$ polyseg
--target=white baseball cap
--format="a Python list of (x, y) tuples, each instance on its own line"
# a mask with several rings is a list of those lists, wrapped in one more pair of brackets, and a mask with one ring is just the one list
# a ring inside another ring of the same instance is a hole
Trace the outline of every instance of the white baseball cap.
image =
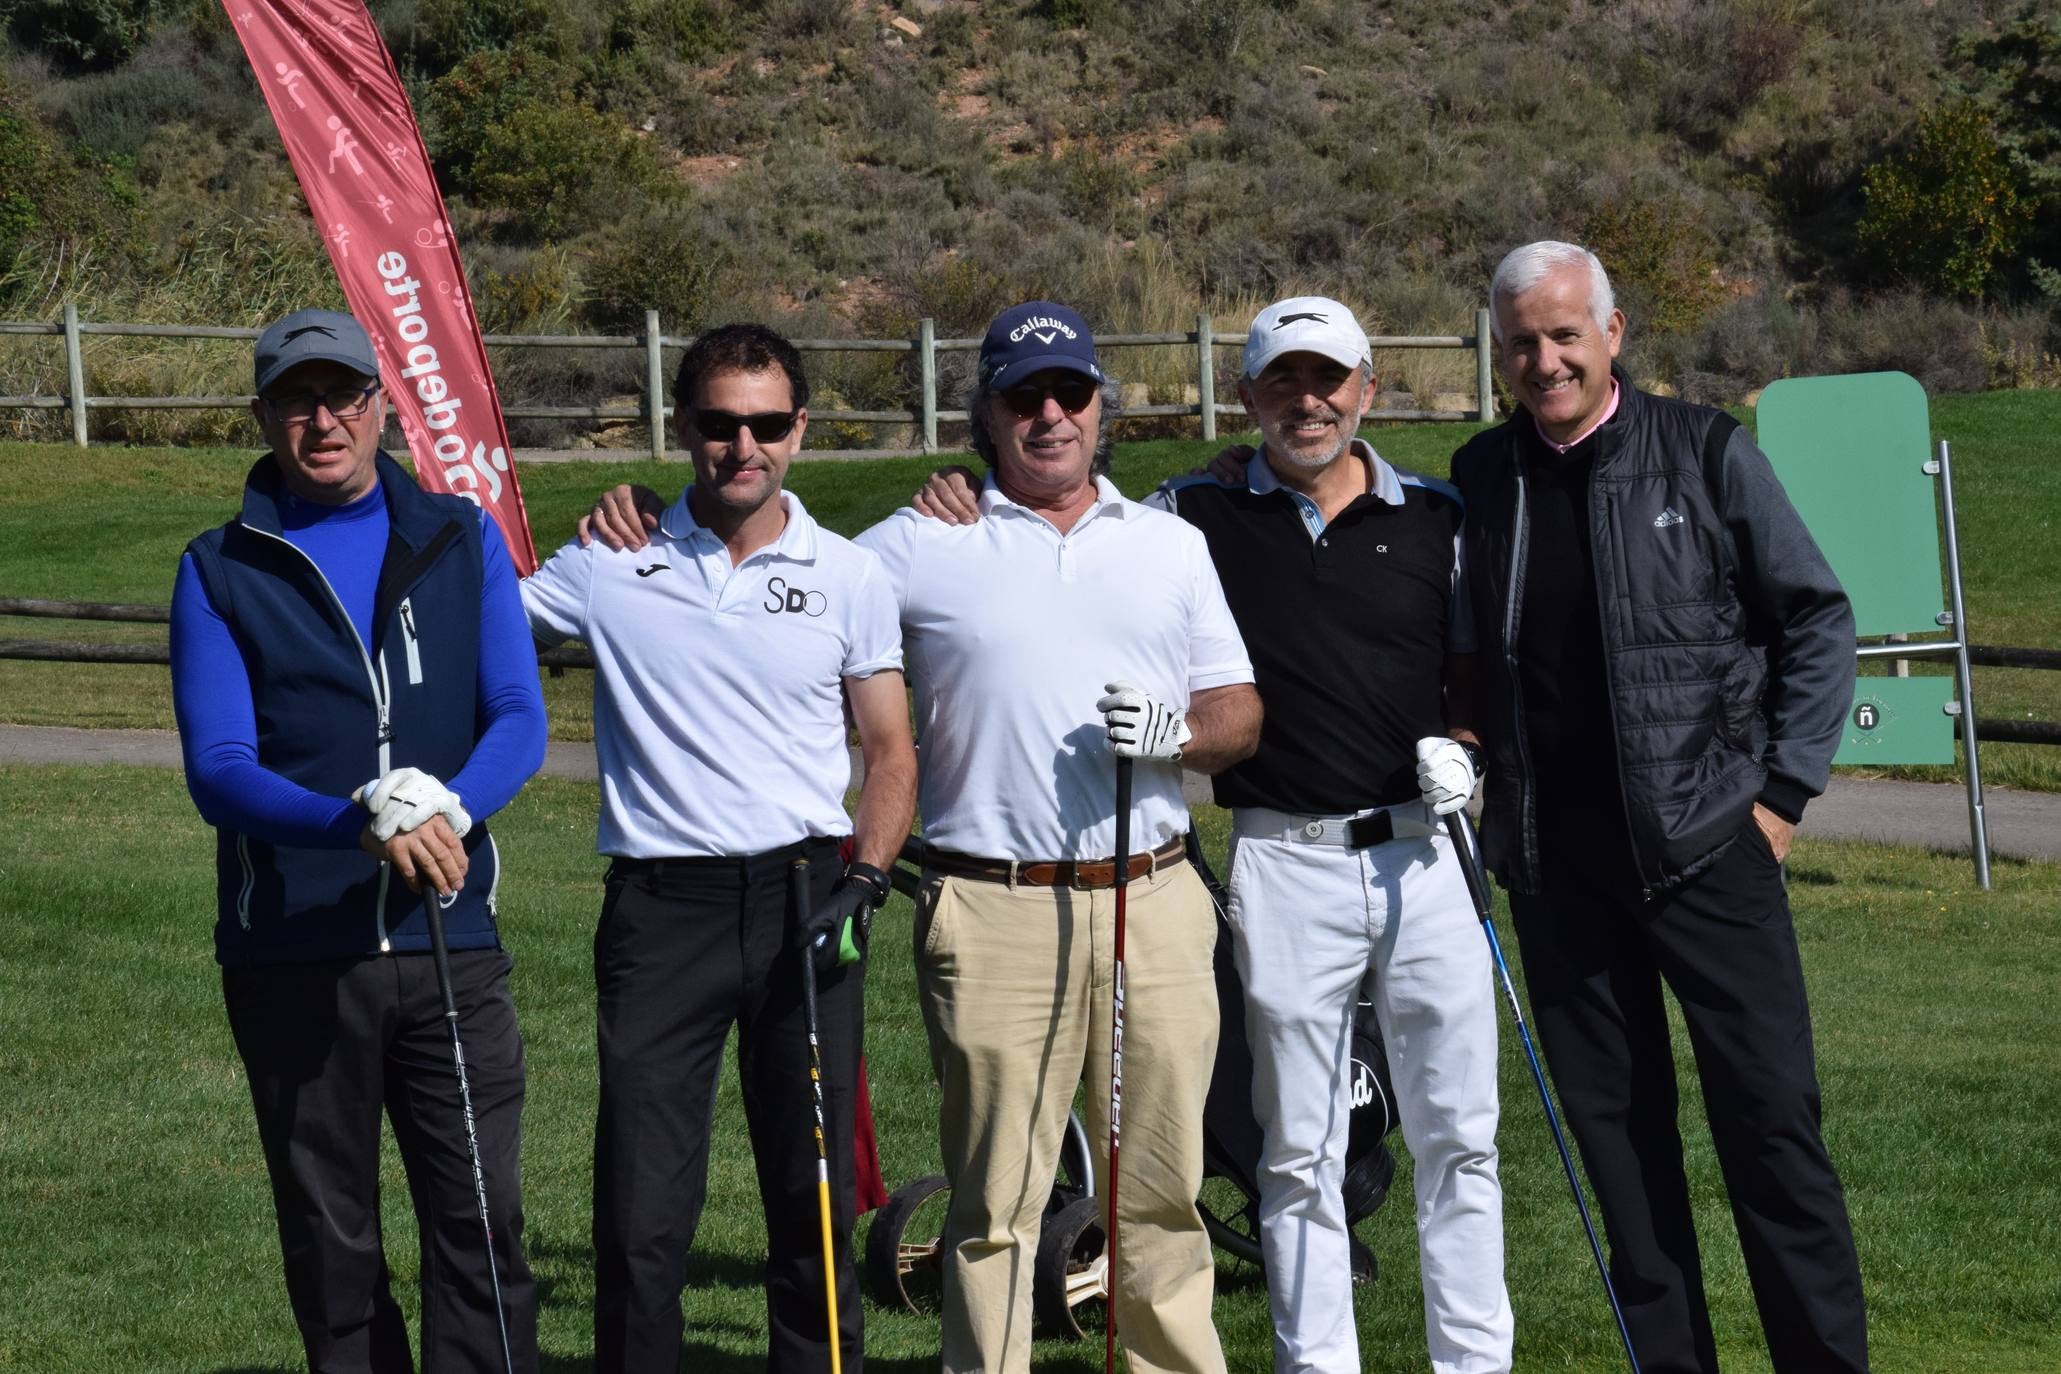
[(1372, 364), (1369, 340), (1350, 308), (1335, 300), (1314, 295), (1281, 300), (1267, 307), (1251, 322), (1242, 362), (1243, 376), (1255, 379), (1274, 359), (1291, 352), (1312, 352), (1349, 367)]

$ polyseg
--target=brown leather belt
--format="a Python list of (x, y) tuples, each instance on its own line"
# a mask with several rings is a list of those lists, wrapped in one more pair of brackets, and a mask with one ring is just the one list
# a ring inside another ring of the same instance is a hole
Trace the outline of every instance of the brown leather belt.
[[(984, 858), (935, 849), (925, 851), (922, 862), (926, 870), (950, 876), (1021, 885), (1083, 889), (1111, 888), (1115, 883), (1115, 859), (1080, 861), (1015, 861)], [(1127, 867), (1127, 880), (1136, 880), (1182, 861), (1185, 851), (1184, 837), (1177, 837), (1153, 852), (1130, 855)]]

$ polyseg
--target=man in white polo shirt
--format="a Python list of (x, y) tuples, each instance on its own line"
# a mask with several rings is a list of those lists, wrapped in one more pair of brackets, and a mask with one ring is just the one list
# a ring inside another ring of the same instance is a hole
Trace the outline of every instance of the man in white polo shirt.
[[(601, 1097), (595, 1144), (596, 1362), (600, 1370), (676, 1370), (687, 1257), (704, 1199), (710, 1120), (726, 1035), (737, 1022), (743, 1096), (767, 1218), (770, 1370), (814, 1373), (829, 1366), (808, 1052), (801, 1008), (801, 958), (816, 960), (833, 1199), (843, 1367), (861, 1367), (861, 1316), (848, 1252), (855, 1196), (851, 1131), (862, 1035), (862, 960), (872, 911), (887, 894), (886, 872), (910, 828), (915, 782), (894, 590), (875, 556), (817, 525), (781, 481), (806, 429), (807, 383), (795, 349), (769, 329), (735, 324), (701, 337), (683, 356), (675, 391), (680, 440), (693, 456), (695, 479), (635, 550), (569, 543), (523, 584), (525, 609), (540, 640), (584, 639), (596, 655), (595, 728), (603, 797), (598, 849), (613, 858), (595, 948)], [(845, 712), (848, 702), (866, 768), (854, 825), (841, 806), (850, 775)], [(794, 858), (809, 858), (815, 921), (798, 930), (790, 897)]]
[(1021, 1374), (1029, 1368), (1032, 1258), (1075, 1086), (1084, 1081), (1098, 1170), (1106, 1177), (1111, 1002), (1115, 756), (1119, 747), (1137, 757), (1127, 920), (1123, 1145), (1115, 1311), (1132, 1370), (1213, 1374), (1225, 1367), (1211, 1320), (1214, 1260), (1195, 1205), (1202, 1174), (1201, 1121), (1219, 1027), (1212, 966), (1215, 922), (1206, 890), (1182, 854), (1181, 765), (1213, 773), (1252, 752), (1261, 716), (1250, 665), (1202, 538), (1183, 522), (1125, 499), (1105, 477), (1113, 399), (1081, 317), (1063, 306), (1033, 301), (996, 317), (981, 348), (979, 383), (969, 402), (974, 446), (989, 465), (979, 524), (958, 528), (902, 511), (860, 536), (895, 586), (916, 696), (927, 869), (916, 910), (921, 995), (942, 1095), (939, 1135), (953, 1194), (945, 1227), (944, 1370)]

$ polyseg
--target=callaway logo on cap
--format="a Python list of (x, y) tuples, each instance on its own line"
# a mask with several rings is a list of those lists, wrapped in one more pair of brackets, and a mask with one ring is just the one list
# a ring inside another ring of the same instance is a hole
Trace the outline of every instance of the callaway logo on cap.
[(1266, 308), (1251, 322), (1242, 362), (1243, 375), (1255, 379), (1274, 359), (1293, 352), (1312, 352), (1345, 366), (1371, 365), (1371, 350), (1366, 334), (1350, 309), (1338, 301), (1321, 297), (1299, 297), (1280, 301)]
[(1080, 315), (1065, 306), (1038, 300), (1012, 307), (998, 315), (988, 327), (979, 355), (979, 371), (982, 384), (997, 389), (1013, 385), (1037, 373), (1054, 369), (1078, 372), (1099, 382), (1106, 379), (1096, 360), (1093, 337)]

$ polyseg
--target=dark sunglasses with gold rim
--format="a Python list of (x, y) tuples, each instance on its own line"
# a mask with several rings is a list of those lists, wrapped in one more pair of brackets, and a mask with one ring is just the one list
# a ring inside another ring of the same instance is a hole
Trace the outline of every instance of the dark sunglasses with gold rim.
[(1069, 416), (1077, 414), (1088, 407), (1097, 393), (1098, 385), (1092, 378), (1078, 374), (1069, 374), (1046, 381), (1033, 381), (1003, 389), (998, 393), (1005, 404), (1018, 418), (1031, 419), (1041, 414), (1048, 395)]

